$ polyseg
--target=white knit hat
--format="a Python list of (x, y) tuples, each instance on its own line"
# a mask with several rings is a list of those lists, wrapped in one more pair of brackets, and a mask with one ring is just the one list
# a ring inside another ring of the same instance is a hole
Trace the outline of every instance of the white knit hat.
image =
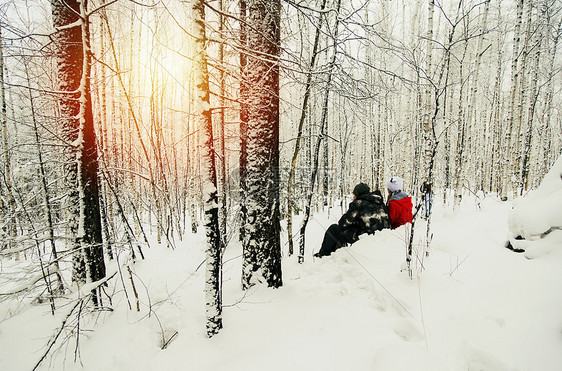
[(404, 183), (404, 181), (402, 178), (394, 176), (395, 177), (391, 177), (389, 181), (387, 183), (387, 188), (392, 192), (398, 191), (403, 189), (402, 188)]

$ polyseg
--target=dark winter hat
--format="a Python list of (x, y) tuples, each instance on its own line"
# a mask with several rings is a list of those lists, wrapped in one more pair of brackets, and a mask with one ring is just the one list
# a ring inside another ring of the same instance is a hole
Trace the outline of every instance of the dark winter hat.
[(357, 197), (358, 197), (363, 194), (370, 193), (370, 188), (367, 184), (363, 183), (360, 183), (356, 185), (353, 191), (353, 194)]

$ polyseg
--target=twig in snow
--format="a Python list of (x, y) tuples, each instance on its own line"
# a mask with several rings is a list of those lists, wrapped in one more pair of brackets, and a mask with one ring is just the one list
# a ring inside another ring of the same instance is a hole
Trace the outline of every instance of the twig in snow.
[(164, 350), (168, 347), (169, 343), (178, 335), (178, 331), (175, 331), (173, 335), (162, 345), (161, 349)]
[(77, 301), (70, 311), (65, 317), (60, 327), (54, 336), (50, 341), (48, 345), (47, 349), (33, 368), (33, 371), (37, 369), (47, 356), (61, 334), (65, 328), (67, 322), (74, 311), (82, 302), (85, 299), (82, 299)]
[(140, 307), (139, 298), (134, 281), (131, 269), (129, 265), (127, 265), (127, 269), (129, 274), (129, 276), (133, 290), (136, 300), (137, 313), (138, 312), (140, 312)]

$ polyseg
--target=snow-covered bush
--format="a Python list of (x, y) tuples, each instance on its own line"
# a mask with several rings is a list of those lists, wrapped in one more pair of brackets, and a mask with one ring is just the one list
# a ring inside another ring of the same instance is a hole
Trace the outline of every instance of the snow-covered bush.
[(562, 246), (562, 156), (560, 156), (551, 169), (546, 175), (538, 188), (514, 201), (514, 205), (508, 219), (509, 239), (507, 247), (517, 252), (525, 252), (525, 256), (530, 259), (534, 258), (547, 253), (558, 246)]

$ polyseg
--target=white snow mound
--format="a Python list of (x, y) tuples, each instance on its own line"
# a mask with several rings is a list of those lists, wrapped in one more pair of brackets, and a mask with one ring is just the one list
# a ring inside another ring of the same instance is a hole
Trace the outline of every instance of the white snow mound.
[(551, 169), (546, 175), (538, 188), (521, 197), (514, 201), (514, 205), (508, 217), (508, 226), (510, 233), (509, 238), (513, 248), (526, 251), (527, 258), (536, 257), (543, 254), (538, 254), (534, 251), (535, 247), (544, 252), (549, 252), (541, 248), (540, 240), (548, 236), (548, 240), (559, 239), (562, 244), (561, 234), (552, 232), (562, 229), (562, 156), (560, 156)]

